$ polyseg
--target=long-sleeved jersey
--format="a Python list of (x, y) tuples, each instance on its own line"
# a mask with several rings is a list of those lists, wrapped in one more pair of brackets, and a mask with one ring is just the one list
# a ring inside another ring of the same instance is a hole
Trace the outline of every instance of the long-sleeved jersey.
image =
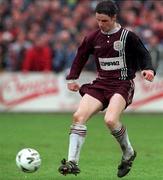
[(78, 79), (81, 72), (90, 55), (94, 55), (97, 70), (98, 74), (98, 77), (103, 78), (112, 79), (129, 80), (135, 78), (135, 72), (139, 70), (145, 70), (149, 69), (154, 71), (151, 61), (151, 57), (149, 53), (138, 36), (134, 33), (124, 28), (120, 28), (117, 32), (110, 34), (102, 33), (100, 29), (96, 30), (85, 37), (83, 41), (79, 47), (75, 58), (71, 67), (69, 75), (65, 78), (68, 80), (73, 79)]

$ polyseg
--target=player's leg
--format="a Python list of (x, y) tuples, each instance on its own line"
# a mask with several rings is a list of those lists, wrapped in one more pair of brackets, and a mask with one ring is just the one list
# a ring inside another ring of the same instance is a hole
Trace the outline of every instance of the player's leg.
[(100, 101), (93, 97), (87, 94), (85, 94), (81, 100), (78, 108), (76, 112), (74, 113), (73, 118), (73, 124), (71, 125), (70, 134), (70, 142), (69, 147), (68, 160), (70, 161), (74, 161), (78, 163), (79, 159), (80, 150), (83, 143), (86, 135), (87, 129), (85, 124), (88, 119), (94, 114), (102, 109), (102, 104)]
[(133, 149), (131, 145), (128, 137), (126, 128), (122, 125), (119, 119), (120, 119), (120, 116), (124, 109), (125, 109), (126, 103), (125, 99), (119, 94), (114, 94), (110, 100), (110, 102), (107, 109), (105, 116), (105, 120), (106, 124), (111, 131), (112, 135), (116, 138), (120, 145), (122, 149), (123, 153), (124, 160), (125, 159), (129, 159), (130, 157), (133, 153)]
[[(68, 164), (68, 166), (67, 170), (65, 166), (62, 166), (59, 169), (60, 173), (65, 175), (68, 174), (76, 174), (80, 172), (80, 171), (77, 165), (78, 165), (80, 153), (82, 146), (84, 142), (87, 130), (87, 128), (85, 124), (88, 119), (94, 114), (102, 109), (102, 107), (103, 107), (101, 102), (95, 98), (87, 94), (85, 94), (81, 100), (78, 108), (76, 112), (74, 113), (73, 118), (73, 123), (71, 126), (70, 131), (69, 142), (68, 161), (61, 164), (63, 164), (67, 166)], [(76, 172), (73, 172), (74, 167), (76, 168)]]
[(111, 133), (116, 139), (118, 143), (119, 143), (123, 153), (122, 159), (124, 163), (122, 164), (121, 162), (121, 166), (126, 162), (128, 164), (124, 167), (121, 167), (119, 165), (120, 170), (118, 172), (118, 176), (121, 177), (127, 174), (129, 171), (131, 167), (128, 163), (131, 163), (132, 166), (132, 159), (133, 161), (136, 155), (132, 147), (128, 136), (127, 129), (121, 124), (120, 119), (121, 114), (125, 108), (126, 106), (126, 102), (124, 98), (119, 94), (114, 94), (110, 100), (105, 116), (105, 120), (106, 124), (111, 131)]

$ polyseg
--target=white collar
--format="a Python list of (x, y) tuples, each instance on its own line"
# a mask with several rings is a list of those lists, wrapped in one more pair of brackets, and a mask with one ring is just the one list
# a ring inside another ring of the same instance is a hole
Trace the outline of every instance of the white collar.
[(101, 29), (101, 33), (108, 35), (109, 35), (113, 34), (117, 32), (121, 29), (121, 25), (117, 23), (115, 28), (114, 28), (107, 32), (105, 32), (102, 30)]

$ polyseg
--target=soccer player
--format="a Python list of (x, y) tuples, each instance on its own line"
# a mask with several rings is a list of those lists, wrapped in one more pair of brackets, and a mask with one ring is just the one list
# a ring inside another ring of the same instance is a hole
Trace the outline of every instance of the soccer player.
[[(118, 11), (118, 9), (115, 3), (111, 1), (101, 1), (96, 5), (95, 14), (99, 28), (85, 37), (79, 48), (70, 70), (70, 72), (66, 78), (68, 89), (72, 91), (79, 91), (82, 96), (78, 109), (73, 115), (73, 121), (70, 129), (68, 157), (68, 160), (63, 159), (59, 168), (59, 172), (64, 175), (73, 174), (77, 175), (80, 171), (78, 164), (79, 162), (80, 151), (85, 139), (87, 131), (86, 123), (91, 116), (96, 113), (105, 109), (106, 109), (105, 117), (104, 118), (106, 125), (115, 139), (120, 145), (122, 152), (122, 158), (118, 168), (117, 177), (123, 177), (130, 171), (133, 162), (136, 156), (136, 152), (131, 145), (126, 128), (120, 121), (120, 117), (122, 113), (132, 101), (134, 90), (134, 84), (133, 80), (135, 77), (135, 73), (140, 70), (143, 77), (148, 81), (153, 81), (155, 72), (151, 63), (151, 56), (137, 35), (129, 30), (122, 28), (120, 24), (118, 24), (116, 19)], [(78, 79), (81, 72), (88, 59), (90, 54), (94, 55), (98, 74), (96, 79), (89, 84), (85, 84), (80, 87), (76, 80)]]

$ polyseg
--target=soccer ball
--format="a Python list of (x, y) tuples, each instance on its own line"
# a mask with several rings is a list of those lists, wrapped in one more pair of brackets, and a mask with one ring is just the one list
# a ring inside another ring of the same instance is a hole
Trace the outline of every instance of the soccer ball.
[(34, 149), (30, 148), (26, 148), (21, 150), (17, 153), (16, 158), (16, 164), (20, 170), (21, 169), (23, 172), (30, 173), (34, 172), (38, 170), (41, 164), (40, 154)]

